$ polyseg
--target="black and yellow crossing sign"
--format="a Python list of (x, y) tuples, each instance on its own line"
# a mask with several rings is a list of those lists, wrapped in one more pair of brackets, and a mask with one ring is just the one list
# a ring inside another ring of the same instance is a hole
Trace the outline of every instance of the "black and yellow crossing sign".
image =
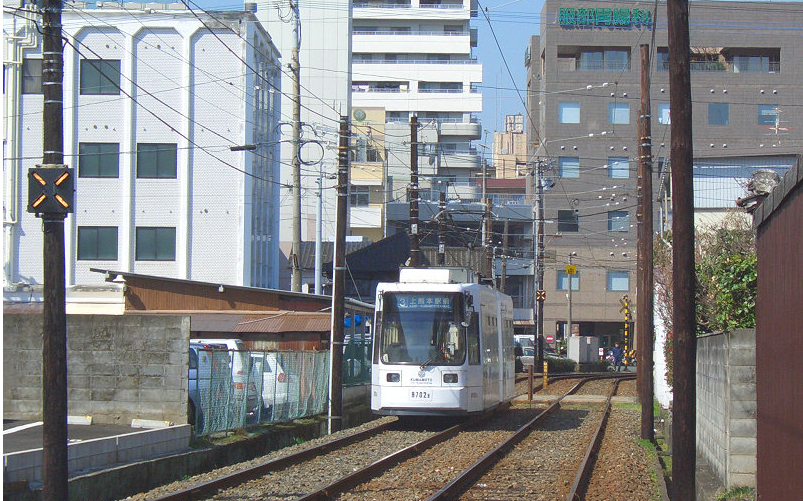
[(64, 214), (74, 212), (74, 170), (64, 165), (50, 165), (30, 168), (28, 172), (28, 201), (27, 212), (41, 214), (51, 213)]
[(536, 300), (540, 302), (544, 302), (546, 299), (546, 294), (545, 290), (537, 290), (536, 293)]

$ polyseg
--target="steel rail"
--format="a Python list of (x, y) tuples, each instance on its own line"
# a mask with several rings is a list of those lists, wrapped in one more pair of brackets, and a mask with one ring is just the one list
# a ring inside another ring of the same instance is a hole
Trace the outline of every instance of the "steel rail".
[(563, 398), (574, 393), (581, 386), (585, 383), (592, 380), (601, 379), (600, 377), (595, 376), (584, 378), (563, 395), (559, 397), (544, 410), (531, 420), (522, 426), (507, 439), (462, 472), (446, 485), (425, 501), (439, 501), (456, 499), (469, 487), (474, 484), (475, 480), (489, 469), (511, 449), (528, 435), (532, 427), (558, 408)]
[(175, 492), (151, 499), (150, 501), (191, 501), (202, 499), (219, 490), (241, 484), (269, 473), (307, 460), (328, 452), (342, 448), (385, 431), (396, 422), (391, 421), (368, 429), (359, 431), (326, 443), (275, 459), (266, 461), (252, 467), (234, 472)]
[(478, 417), (451, 427), (435, 435), (387, 456), (314, 492), (296, 499), (295, 501), (327, 501), (372, 478), (403, 461), (419, 454), (439, 443), (452, 437), (469, 427), (482, 423), (501, 410), (505, 410), (509, 407), (509, 403), (505, 403), (485, 413)]
[(619, 378), (615, 380), (607, 399), (603, 413), (600, 419), (593, 436), (586, 450), (585, 454), (576, 474), (574, 482), (566, 498), (566, 501), (578, 501), (582, 499), (583, 491), (587, 487), (588, 475), (590, 475), (593, 462), (591, 459), (600, 444), (610, 412), (612, 404), (612, 397), (615, 395), (619, 385), (624, 379), (633, 379), (633, 377), (628, 378)]

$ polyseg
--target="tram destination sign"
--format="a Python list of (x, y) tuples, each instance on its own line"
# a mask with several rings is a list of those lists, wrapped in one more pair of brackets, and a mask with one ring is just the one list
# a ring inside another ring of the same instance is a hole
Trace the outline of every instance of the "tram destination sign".
[(400, 294), (396, 295), (396, 308), (401, 309), (432, 310), (451, 310), (453, 298), (449, 295), (437, 294), (426, 294), (416, 293), (414, 294)]
[(637, 26), (652, 26), (652, 17), (651, 13), (648, 9), (632, 8), (584, 7), (582, 8), (559, 8), (558, 21), (559, 25), (566, 27), (616, 27), (623, 28)]

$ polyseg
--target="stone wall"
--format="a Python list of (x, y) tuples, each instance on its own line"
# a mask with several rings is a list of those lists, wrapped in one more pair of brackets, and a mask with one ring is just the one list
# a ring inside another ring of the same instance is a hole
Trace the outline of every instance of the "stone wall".
[(740, 329), (735, 331), (701, 337), (697, 341), (697, 366), (696, 370), (697, 412), (696, 441), (698, 458), (706, 461), (726, 489), (738, 486), (755, 486), (756, 460), (756, 423), (755, 330)]
[[(85, 315), (68, 315), (67, 324), (68, 414), (74, 416), (92, 416), (94, 422), (128, 425), (135, 418), (181, 423), (187, 423), (187, 398), (188, 343), (190, 332), (190, 317), (183, 315), (126, 315), (121, 316)], [(3, 314), (3, 417), (10, 419), (42, 420), (42, 314)]]

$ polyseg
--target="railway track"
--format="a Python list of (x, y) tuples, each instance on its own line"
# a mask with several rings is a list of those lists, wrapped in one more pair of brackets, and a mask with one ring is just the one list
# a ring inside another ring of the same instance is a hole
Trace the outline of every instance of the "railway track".
[[(565, 490), (571, 482), (564, 477), (575, 470), (579, 451), (588, 440), (595, 423), (603, 424), (616, 384), (603, 380), (611, 388), (604, 412), (598, 408), (561, 408), (561, 399), (602, 376), (591, 376), (578, 382), (546, 408), (516, 408), (464, 422), (444, 429), (411, 430), (393, 421), (290, 455), (258, 464), (253, 467), (159, 496), (140, 498), (156, 501), (180, 501), (252, 499), (269, 500), (355, 500), (460, 499), (506, 499), (498, 492), (509, 490), (512, 499), (521, 499), (522, 494), (529, 491), (529, 479), (534, 471), (552, 472), (555, 482), (532, 482), (542, 484), (542, 489)], [(582, 488), (589, 469), (586, 465), (584, 475), (574, 474), (575, 483)], [(591, 457), (595, 446), (584, 447), (586, 459)], [(533, 459), (541, 464), (541, 468), (532, 466)], [(574, 500), (561, 494), (560, 499)], [(558, 467), (545, 469), (546, 464)]]

